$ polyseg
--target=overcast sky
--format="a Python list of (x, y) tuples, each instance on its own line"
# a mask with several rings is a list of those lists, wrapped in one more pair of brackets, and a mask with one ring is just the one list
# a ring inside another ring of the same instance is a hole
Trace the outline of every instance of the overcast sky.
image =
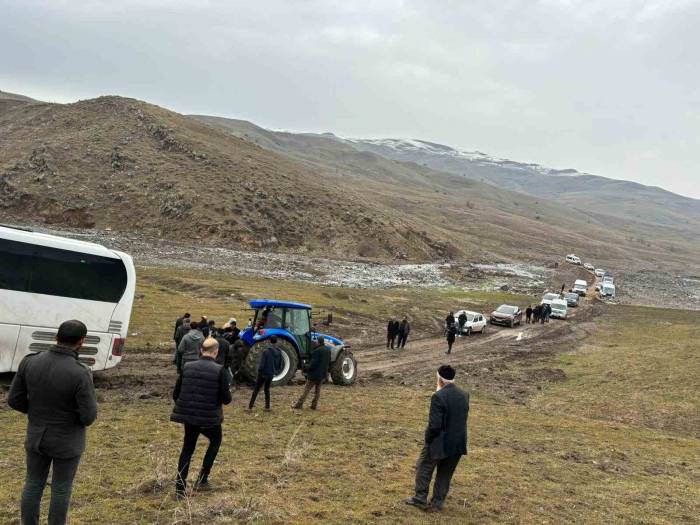
[(0, 89), (63, 103), (105, 94), (132, 96), (185, 113), (201, 113), (247, 119), (265, 127), (302, 131), (331, 131), (342, 136), (419, 138), (504, 157), (657, 185), (688, 196), (700, 197), (700, 0), (420, 1), (381, 0), (303, 1), (144, 0), (78, 1), (0, 0)]

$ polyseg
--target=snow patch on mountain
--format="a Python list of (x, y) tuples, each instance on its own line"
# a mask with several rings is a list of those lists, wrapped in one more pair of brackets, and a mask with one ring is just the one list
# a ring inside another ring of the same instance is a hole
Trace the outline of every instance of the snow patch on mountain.
[(494, 156), (478, 151), (466, 151), (435, 143), (416, 139), (393, 139), (344, 139), (350, 143), (360, 145), (391, 149), (397, 152), (407, 154), (416, 154), (451, 157), (462, 159), (484, 166), (489, 166), (533, 172), (545, 175), (556, 176), (567, 176), (580, 175), (581, 173), (574, 169), (556, 169), (545, 167), (535, 163), (524, 163)]

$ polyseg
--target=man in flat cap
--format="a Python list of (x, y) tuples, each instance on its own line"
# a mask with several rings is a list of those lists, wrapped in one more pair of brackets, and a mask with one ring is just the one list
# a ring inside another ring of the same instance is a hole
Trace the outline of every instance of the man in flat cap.
[[(467, 454), (467, 420), (469, 408), (469, 394), (454, 384), (455, 371), (450, 365), (442, 365), (437, 372), (437, 388), (431, 399), (429, 419), (425, 434), (425, 442), (417, 462), (416, 471), (415, 494), (404, 503), (426, 510), (439, 511), (443, 508), (453, 474), (462, 456)], [(432, 500), (428, 503), (429, 486), (435, 470), (437, 470), (433, 487)]]

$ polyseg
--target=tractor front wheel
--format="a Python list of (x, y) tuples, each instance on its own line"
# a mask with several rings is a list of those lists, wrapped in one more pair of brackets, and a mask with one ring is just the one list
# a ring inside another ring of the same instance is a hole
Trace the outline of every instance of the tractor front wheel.
[(336, 360), (331, 365), (330, 374), (334, 384), (344, 386), (348, 386), (355, 383), (357, 376), (357, 363), (352, 353), (346, 350), (342, 350), (337, 356)]
[[(280, 350), (282, 355), (282, 371), (272, 379), (272, 386), (278, 386), (288, 384), (296, 374), (298, 368), (299, 360), (296, 350), (289, 341), (279, 338), (276, 345)], [(249, 380), (254, 382), (257, 378), (258, 368), (262, 355), (265, 350), (271, 343), (268, 341), (257, 341), (250, 349), (243, 363), (243, 370), (246, 376)]]

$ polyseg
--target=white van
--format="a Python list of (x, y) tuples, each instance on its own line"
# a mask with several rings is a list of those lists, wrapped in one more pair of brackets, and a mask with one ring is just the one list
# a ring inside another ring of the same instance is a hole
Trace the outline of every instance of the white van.
[(580, 296), (586, 297), (587, 293), (588, 286), (586, 281), (579, 279), (581, 280), (576, 280), (572, 289), (572, 292), (576, 293)]
[(88, 332), (84, 345), (79, 352), (79, 360), (94, 370), (101, 370), (115, 366), (120, 362), (129, 324), (135, 290), (136, 274), (130, 255), (95, 244), (15, 228), (0, 226), (0, 373), (16, 371), (23, 357), (32, 352), (48, 350), (53, 344), (58, 328), (63, 321), (77, 319), (86, 324)]
[(606, 283), (602, 283), (600, 286), (600, 294), (599, 292), (600, 297), (604, 297), (615, 298), (615, 293), (616, 289), (614, 284)]
[(566, 300), (557, 299), (550, 303), (551, 311), (551, 317), (553, 318), (566, 319), (568, 312), (568, 305)]
[(573, 264), (580, 265), (581, 265), (581, 259), (577, 256), (573, 254), (570, 254), (566, 256), (566, 261)]

